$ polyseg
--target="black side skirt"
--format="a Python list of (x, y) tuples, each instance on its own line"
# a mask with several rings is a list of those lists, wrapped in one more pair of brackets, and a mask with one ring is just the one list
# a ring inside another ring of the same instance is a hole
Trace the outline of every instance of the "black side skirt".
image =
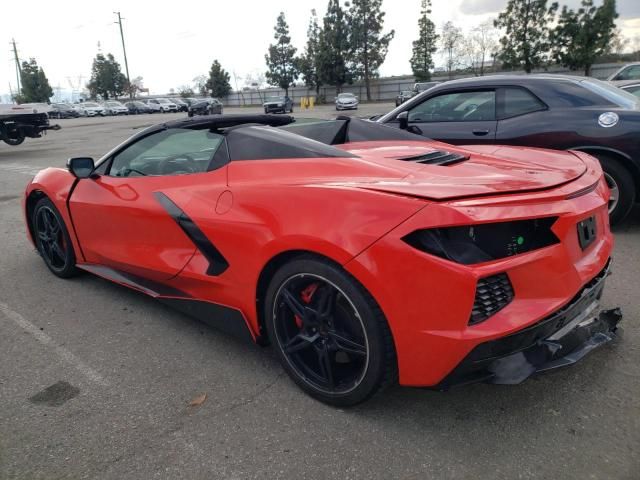
[(189, 316), (205, 323), (221, 331), (244, 341), (255, 343), (254, 338), (243, 316), (239, 310), (230, 307), (195, 299), (185, 292), (178, 289), (125, 272), (113, 269), (102, 265), (81, 264), (77, 267), (105, 279), (128, 287), (146, 294)]

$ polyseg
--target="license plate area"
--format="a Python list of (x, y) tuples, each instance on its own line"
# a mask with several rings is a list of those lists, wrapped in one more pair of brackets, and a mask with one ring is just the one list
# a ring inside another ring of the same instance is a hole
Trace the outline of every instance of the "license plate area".
[(597, 235), (597, 230), (596, 217), (592, 216), (588, 218), (581, 221), (577, 224), (577, 230), (579, 243), (582, 250), (584, 250), (590, 245), (594, 242)]

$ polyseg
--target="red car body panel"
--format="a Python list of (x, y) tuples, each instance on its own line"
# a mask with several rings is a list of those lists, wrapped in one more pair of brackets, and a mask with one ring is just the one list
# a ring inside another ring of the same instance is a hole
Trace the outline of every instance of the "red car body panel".
[[(106, 176), (78, 181), (63, 169), (46, 169), (26, 188), (25, 199), (38, 190), (51, 198), (69, 227), (79, 266), (101, 265), (159, 282), (194, 299), (230, 307), (240, 312), (255, 339), (261, 335), (257, 299), (259, 278), (266, 265), (280, 254), (298, 251), (315, 252), (344, 266), (374, 297), (388, 319), (396, 347), (401, 385), (430, 386), (438, 384), (476, 345), (531, 325), (569, 302), (579, 289), (603, 269), (612, 252), (613, 240), (608, 224), (607, 203), (609, 194), (597, 161), (586, 154), (505, 147), (453, 147), (433, 141), (352, 143), (340, 146), (361, 158), (291, 159), (260, 161), (234, 161), (212, 172), (188, 175), (115, 178)], [(418, 229), (545, 217), (558, 216), (552, 229), (561, 243), (504, 259), (473, 265), (461, 265), (414, 249), (401, 238)], [(500, 272), (507, 272), (515, 290), (515, 301), (479, 325), (468, 326), (477, 279)], [(185, 212), (228, 261), (229, 267), (219, 276), (206, 275), (208, 260), (156, 200), (159, 191)], [(452, 167), (422, 165), (397, 159), (445, 148), (471, 157), (466, 163)], [(596, 240), (584, 251), (579, 247), (576, 232), (577, 222), (595, 214), (599, 226)]]

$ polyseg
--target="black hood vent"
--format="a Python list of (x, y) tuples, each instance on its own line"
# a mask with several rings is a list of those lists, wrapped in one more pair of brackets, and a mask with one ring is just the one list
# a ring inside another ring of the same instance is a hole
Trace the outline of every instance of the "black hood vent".
[(426, 154), (408, 157), (399, 158), (399, 160), (415, 162), (415, 163), (444, 166), (448, 166), (468, 160), (469, 156), (458, 153), (453, 153), (446, 151), (434, 151)]

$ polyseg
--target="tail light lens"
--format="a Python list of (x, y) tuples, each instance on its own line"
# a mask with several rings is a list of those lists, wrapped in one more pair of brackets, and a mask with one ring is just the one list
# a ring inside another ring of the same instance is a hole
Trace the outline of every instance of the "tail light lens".
[(468, 265), (491, 261), (535, 250), (559, 243), (558, 239), (551, 229), (558, 217), (547, 217), (534, 219), (481, 224), (469, 226), (459, 226), (417, 230), (402, 238), (406, 243), (419, 250), (461, 264)]

